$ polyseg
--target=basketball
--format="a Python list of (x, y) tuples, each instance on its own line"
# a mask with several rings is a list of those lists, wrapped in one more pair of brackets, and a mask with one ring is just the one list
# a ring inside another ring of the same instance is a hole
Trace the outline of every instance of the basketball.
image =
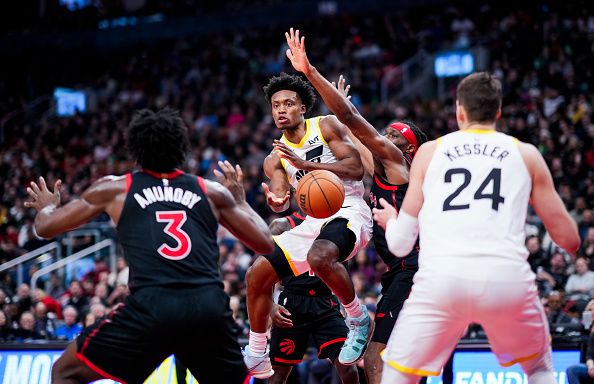
[(331, 216), (337, 212), (343, 205), (345, 194), (344, 188), (341, 181), (336, 174), (326, 170), (314, 170), (303, 176), (299, 182), (296, 193), (296, 197), (300, 208), (306, 214), (315, 218), (326, 218)]

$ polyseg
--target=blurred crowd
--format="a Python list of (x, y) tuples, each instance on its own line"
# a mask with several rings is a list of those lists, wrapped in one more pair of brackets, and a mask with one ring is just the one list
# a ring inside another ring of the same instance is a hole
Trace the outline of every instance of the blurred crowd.
[[(501, 130), (538, 147), (551, 170), (557, 190), (578, 225), (583, 244), (577, 254), (568, 254), (551, 241), (538, 217), (530, 211), (527, 224), (529, 259), (552, 324), (568, 324), (567, 329), (583, 327), (579, 320), (589, 300), (594, 297), (594, 77), (594, 13), (591, 5), (578, 4), (554, 8), (544, 5), (518, 5), (513, 9), (499, 6), (475, 5), (476, 9), (448, 7), (435, 12), (413, 10), (392, 15), (359, 16), (349, 15), (313, 18), (299, 26), (305, 33), (311, 62), (331, 80), (343, 73), (352, 87), (352, 101), (369, 121), (381, 130), (393, 118), (412, 120), (434, 138), (457, 129), (454, 110), (454, 89), (447, 89), (447, 98), (399, 100), (396, 94), (381, 102), (379, 98), (381, 76), (421, 49), (433, 51), (482, 45), (491, 53), (490, 70), (502, 81), (504, 89), (503, 118), (498, 125)], [(76, 73), (58, 73), (55, 78), (77, 84), (89, 94), (89, 112), (62, 119), (49, 114), (34, 123), (25, 123), (5, 133), (5, 143), (0, 149), (0, 261), (5, 262), (44, 243), (32, 232), (32, 212), (24, 207), (27, 182), (43, 174), (51, 185), (57, 178), (63, 179), (62, 201), (69, 201), (104, 174), (123, 174), (135, 168), (124, 146), (126, 126), (135, 110), (146, 107), (159, 108), (169, 105), (178, 109), (187, 125), (192, 145), (184, 170), (212, 179), (217, 160), (227, 159), (244, 167), (247, 201), (268, 221), (278, 217), (267, 208), (260, 185), (263, 180), (262, 163), (278, 134), (261, 90), (269, 77), (290, 69), (285, 59), (284, 28), (272, 26), (268, 28), (155, 43), (151, 48), (141, 47), (129, 50), (128, 54), (102, 58), (92, 65), (95, 71), (101, 68), (94, 80), (81, 82)], [(121, 301), (126, 294), (125, 261), (119, 258), (117, 271), (109, 271), (101, 259), (93, 274), (64, 284), (60, 275), (52, 275), (43, 287), (15, 286), (10, 274), (3, 274), (0, 289), (0, 339), (70, 339), (81, 327)], [(246, 322), (244, 274), (255, 256), (224, 230), (219, 231), (220, 268), (239, 330), (245, 335)], [(384, 268), (371, 245), (349, 263), (358, 295), (373, 313), (380, 289), (379, 278)], [(328, 113), (320, 102), (311, 115)], [(108, 217), (102, 216), (96, 220), (109, 226)]]

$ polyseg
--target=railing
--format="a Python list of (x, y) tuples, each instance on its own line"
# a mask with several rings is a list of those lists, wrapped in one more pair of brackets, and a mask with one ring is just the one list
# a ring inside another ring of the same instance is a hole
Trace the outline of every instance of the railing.
[(10, 261), (0, 265), (0, 272), (7, 270), (17, 265), (17, 284), (20, 285), (23, 283), (23, 264), (28, 261), (32, 259), (50, 251), (55, 250), (58, 259), (60, 259), (62, 255), (61, 244), (55, 241), (32, 251), (26, 253)]
[(101, 232), (99, 229), (83, 228), (72, 230), (66, 233), (63, 239), (66, 241), (66, 254), (70, 256), (73, 252), (74, 245), (73, 247), (74, 238), (79, 237), (94, 236), (94, 243), (99, 243), (101, 236)]
[(108, 248), (110, 249), (109, 258), (110, 256), (110, 266), (111, 270), (115, 270), (116, 260), (116, 242), (110, 239), (105, 239), (91, 246), (73, 254), (39, 270), (34, 273), (31, 278), (31, 286), (35, 288), (39, 277), (61, 268), (76, 261), (93, 253), (100, 251), (101, 249)]

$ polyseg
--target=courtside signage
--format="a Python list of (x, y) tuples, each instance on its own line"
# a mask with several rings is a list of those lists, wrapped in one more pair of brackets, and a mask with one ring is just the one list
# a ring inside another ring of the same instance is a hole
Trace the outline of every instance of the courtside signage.
[[(454, 356), (454, 384), (528, 384), (527, 376), (523, 373), (519, 364), (516, 364), (510, 367), (502, 367), (498, 362), (494, 354), (487, 351), (457, 351)], [(567, 384), (566, 369), (570, 366), (579, 363), (580, 359), (580, 351), (574, 350), (569, 351), (553, 351), (553, 358), (554, 374), (559, 384)], [(427, 380), (427, 384), (439, 384), (442, 382), (441, 377), (434, 377)]]
[[(0, 350), (0, 384), (50, 384), (51, 378), (51, 368), (54, 362), (59, 358), (63, 351), (59, 350), (29, 351), (22, 351)], [(174, 361), (173, 357), (168, 357), (145, 382), (145, 384), (177, 384)], [(186, 380), (187, 384), (198, 384), (196, 380), (190, 376), (189, 371)], [(93, 383), (98, 384), (116, 384), (111, 380), (102, 380)]]

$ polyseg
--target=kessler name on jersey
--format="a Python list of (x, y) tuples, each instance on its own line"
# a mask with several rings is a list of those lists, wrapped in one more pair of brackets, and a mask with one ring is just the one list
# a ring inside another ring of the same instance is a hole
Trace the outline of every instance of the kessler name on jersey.
[(472, 144), (465, 144), (457, 145), (447, 148), (443, 153), (451, 162), (459, 158), (472, 155), (476, 155), (490, 157), (495, 158), (501, 162), (505, 158), (509, 155), (509, 151), (506, 150), (498, 146), (494, 146), (489, 144), (476, 143)]
[(163, 187), (159, 186), (152, 186), (154, 187), (141, 189), (144, 196), (142, 196), (138, 193), (133, 194), (135, 199), (141, 207), (143, 209), (155, 202), (172, 202), (179, 203), (185, 206), (189, 209), (193, 208), (195, 204), (201, 200), (202, 197), (191, 191), (185, 190), (181, 188), (175, 188), (167, 186)]

